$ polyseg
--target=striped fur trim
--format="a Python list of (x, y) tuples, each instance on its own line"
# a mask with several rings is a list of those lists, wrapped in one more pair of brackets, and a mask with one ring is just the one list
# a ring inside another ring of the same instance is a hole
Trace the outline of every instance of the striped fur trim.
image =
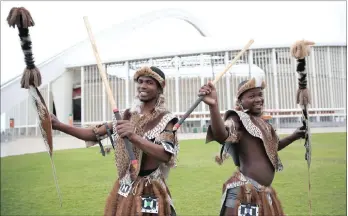
[(259, 88), (264, 89), (266, 88), (266, 83), (263, 78), (264, 77), (253, 77), (252, 79), (247, 82), (239, 89), (237, 93), (236, 98), (239, 98), (241, 94), (242, 94), (248, 90), (255, 88)]
[(165, 86), (165, 80), (158, 74), (152, 70), (151, 69), (151, 68), (146, 66), (144, 67), (143, 67), (137, 71), (134, 75), (134, 81), (138, 81), (136, 80), (141, 76), (149, 76), (153, 78), (158, 81), (162, 88), (166, 87)]

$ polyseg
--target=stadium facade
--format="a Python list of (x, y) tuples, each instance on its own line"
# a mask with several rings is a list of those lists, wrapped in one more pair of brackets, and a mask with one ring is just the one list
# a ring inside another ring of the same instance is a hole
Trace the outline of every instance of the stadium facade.
[[(226, 44), (207, 43), (206, 33), (196, 20), (181, 11), (167, 13), (163, 12), (163, 16), (182, 19), (194, 26), (203, 37), (202, 42), (197, 48), (174, 50), (169, 50), (165, 53), (156, 51), (141, 53), (134, 50), (134, 56), (119, 54), (115, 58), (115, 53), (108, 54), (106, 50), (113, 50), (108, 39), (112, 38), (121, 28), (114, 28), (108, 32), (96, 35), (97, 45), (101, 52), (101, 58), (105, 57), (103, 64), (118, 107), (123, 110), (130, 106), (136, 93), (135, 84), (132, 78), (136, 70), (145, 65), (156, 65), (166, 73), (166, 84), (165, 93), (168, 108), (179, 116), (183, 115), (196, 99), (199, 88), (225, 69), (245, 44), (229, 48)], [(111, 120), (112, 114), (107, 95), (97, 68), (89, 41), (85, 40), (39, 66), (44, 80), (40, 90), (50, 111), (58, 116), (61, 122), (84, 126)], [(266, 112), (272, 116), (271, 122), (277, 127), (298, 127), (301, 115), (300, 109), (296, 104), (295, 98), (297, 86), (296, 62), (290, 55), (290, 43), (285, 45), (253, 46), (238, 61), (220, 80), (217, 85), (221, 113), (234, 107), (236, 88), (241, 81), (247, 79), (250, 74), (264, 74), (267, 84), (265, 92), (265, 102)], [(307, 59), (308, 82), (312, 97), (312, 102), (310, 110), (310, 120), (313, 127), (338, 126), (346, 126), (346, 94), (347, 54), (346, 43), (321, 43), (314, 46), (310, 55)], [(16, 135), (38, 135), (37, 118), (26, 91), (19, 87), (20, 76), (1, 86), (1, 113), (6, 113), (6, 125), (5, 129)], [(202, 103), (195, 110), (185, 122), (181, 128), (181, 132), (204, 132), (209, 121), (208, 107)], [(147, 20), (143, 17), (129, 22), (141, 25)], [(14, 121), (14, 128), (10, 128), (10, 120)], [(148, 15), (147, 21), (151, 22), (152, 18)], [(123, 24), (123, 33), (127, 22)]]

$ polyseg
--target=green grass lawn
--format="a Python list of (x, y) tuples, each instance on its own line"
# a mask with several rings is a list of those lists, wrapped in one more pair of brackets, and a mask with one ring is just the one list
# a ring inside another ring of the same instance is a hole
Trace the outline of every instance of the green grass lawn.
[[(63, 207), (60, 208), (48, 155), (44, 153), (7, 157), (1, 159), (1, 215), (102, 215), (105, 200), (116, 178), (114, 159), (111, 153), (106, 158), (100, 155), (97, 147), (87, 149), (63, 150), (55, 152), (54, 159), (63, 200)], [(231, 159), (227, 160), (224, 165), (218, 166), (213, 159), (219, 148), (217, 144), (213, 143), (205, 145), (203, 140), (181, 141), (178, 167), (172, 170), (169, 179), (169, 185), (178, 215), (218, 215), (220, 203), (222, 185), (235, 169)], [(329, 134), (313, 134), (312, 139), (313, 151), (312, 155), (311, 176), (312, 187), (311, 191), (313, 215), (346, 215), (346, 133), (331, 133)], [(303, 141), (299, 141), (279, 152), (284, 166), (284, 171), (276, 174), (273, 186), (277, 191), (287, 215), (308, 215), (308, 191), (307, 166), (304, 156), (305, 150), (303, 146)]]

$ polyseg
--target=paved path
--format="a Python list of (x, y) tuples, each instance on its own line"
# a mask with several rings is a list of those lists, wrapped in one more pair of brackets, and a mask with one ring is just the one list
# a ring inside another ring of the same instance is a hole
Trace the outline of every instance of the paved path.
[[(41, 137), (22, 137), (24, 138), (19, 138), (13, 141), (1, 143), (1, 157), (16, 155), (27, 154), (41, 152), (46, 152), (46, 148), (43, 141)], [(70, 149), (79, 148), (85, 148), (85, 144), (84, 141), (78, 139), (70, 136), (61, 135), (54, 137), (54, 150)], [(336, 127), (334, 128), (313, 128), (311, 133), (319, 133), (342, 132), (347, 132), (345, 127), (340, 128)], [(196, 139), (205, 139), (205, 133), (189, 133), (187, 134), (179, 134), (179, 140)], [(295, 129), (279, 129), (277, 134), (288, 134), (292, 133)], [(110, 145), (109, 140), (105, 139), (103, 145)], [(95, 146), (98, 147), (98, 145)]]

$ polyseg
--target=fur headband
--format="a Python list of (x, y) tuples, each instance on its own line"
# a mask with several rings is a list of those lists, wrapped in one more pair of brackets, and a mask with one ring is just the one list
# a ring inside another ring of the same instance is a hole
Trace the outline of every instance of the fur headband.
[(155, 79), (159, 83), (162, 88), (162, 90), (165, 86), (165, 76), (163, 72), (158, 68), (153, 66), (149, 67), (145, 67), (147, 66), (143, 67), (137, 71), (136, 72), (134, 75), (134, 81), (137, 81), (140, 76), (149, 76)]
[(266, 85), (265, 81), (264, 81), (263, 77), (259, 76), (261, 77), (253, 77), (253, 78), (249, 80), (241, 86), (238, 90), (236, 97), (238, 99), (242, 94), (248, 90), (255, 88), (259, 88), (260, 87), (261, 89), (265, 89)]

